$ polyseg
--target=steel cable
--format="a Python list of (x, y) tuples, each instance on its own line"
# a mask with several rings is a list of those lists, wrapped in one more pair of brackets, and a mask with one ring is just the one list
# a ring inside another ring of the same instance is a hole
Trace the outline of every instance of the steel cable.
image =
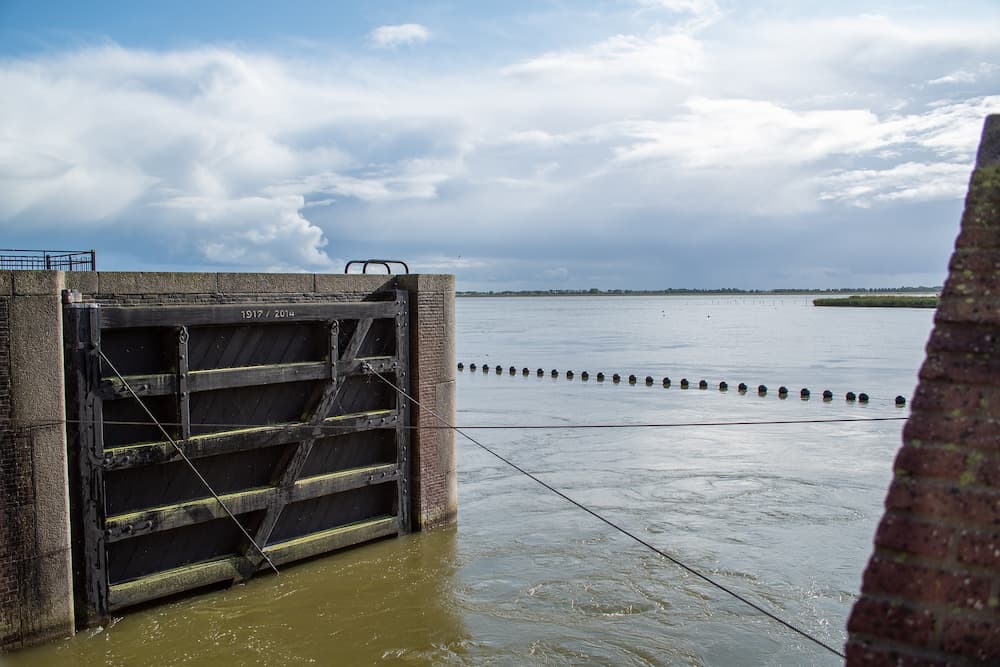
[(424, 406), (412, 396), (377, 372), (366, 363), (365, 367), (373, 374), (419, 408), (425, 411), (443, 424), (446, 428), (451, 429), (496, 458), (568, 502), (619, 532), (661, 556), (682, 569), (749, 606), (760, 613), (841, 658), (846, 658), (845, 654), (802, 629), (781, 618), (745, 597), (697, 570), (586, 506), (557, 489), (480, 442), (466, 433), (460, 428), (451, 424), (431, 409)]

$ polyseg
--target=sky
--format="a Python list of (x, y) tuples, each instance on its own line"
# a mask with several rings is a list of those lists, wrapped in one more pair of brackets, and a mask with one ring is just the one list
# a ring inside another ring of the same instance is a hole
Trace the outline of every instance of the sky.
[(415, 272), (454, 273), (460, 290), (887, 287), (943, 283), (984, 118), (1000, 108), (1000, 1), (589, 0), (373, 2), (131, 1), (60, 2), (0, 0), (0, 245), (11, 248), (97, 249), (98, 268), (106, 270), (342, 272), (348, 259), (404, 259)]

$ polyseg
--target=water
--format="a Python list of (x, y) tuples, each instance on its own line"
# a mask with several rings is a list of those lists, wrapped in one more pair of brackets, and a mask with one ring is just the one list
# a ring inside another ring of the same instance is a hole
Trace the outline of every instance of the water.
[[(706, 584), (560, 499), (463, 439), (459, 439), (459, 526), (378, 543), (303, 564), (243, 585), (134, 612), (76, 638), (5, 658), (10, 665), (408, 664), (835, 665), (840, 660)], [(566, 297), (458, 300), (458, 359), (504, 367), (503, 375), (463, 372), (458, 376), (459, 422), (465, 426), (793, 421), (906, 416), (891, 399), (912, 393), (933, 316), (929, 310), (813, 308), (806, 297)], [(858, 589), (891, 472), (902, 421), (576, 430), (469, 430), (473, 436), (594, 510), (837, 648), (843, 646), (845, 621)], [(677, 388), (681, 378), (729, 381), (730, 392)], [(871, 394), (870, 405), (846, 404), (842, 395), (849, 390)], [(612, 372), (640, 376), (637, 386), (610, 383)], [(577, 371), (576, 380), (548, 377), (552, 368)], [(528, 378), (506, 374), (510, 365), (532, 369)], [(838, 398), (827, 404), (818, 395), (831, 388)], [(776, 396), (781, 383), (793, 392), (785, 401)], [(803, 385), (814, 391), (810, 401), (797, 398)], [(741, 380), (753, 388), (744, 396), (734, 390)], [(763, 382), (771, 390), (765, 398), (752, 389)], [(658, 385), (665, 374), (675, 381), (671, 390)], [(652, 388), (641, 385), (647, 373), (658, 381)], [(597, 370), (609, 375), (605, 384), (594, 381)]]

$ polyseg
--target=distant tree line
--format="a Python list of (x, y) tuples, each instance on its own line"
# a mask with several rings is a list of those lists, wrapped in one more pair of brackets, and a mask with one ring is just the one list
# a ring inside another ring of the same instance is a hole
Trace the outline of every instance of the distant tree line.
[(582, 289), (516, 290), (486, 291), (457, 291), (456, 295), (462, 297), (506, 297), (515, 296), (519, 297), (544, 296), (651, 296), (674, 295), (776, 295), (875, 294), (940, 293), (942, 287), (914, 286), (903, 286), (891, 288), (842, 288), (820, 289), (784, 288), (766, 290), (729, 288), (710, 289), (672, 288), (653, 290), (614, 289), (603, 290), (598, 288)]

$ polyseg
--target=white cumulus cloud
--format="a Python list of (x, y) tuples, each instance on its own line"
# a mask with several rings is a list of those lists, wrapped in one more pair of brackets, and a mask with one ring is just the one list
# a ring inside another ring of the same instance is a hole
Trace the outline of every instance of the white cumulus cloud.
[(423, 25), (412, 23), (389, 25), (379, 26), (368, 35), (372, 45), (378, 48), (387, 48), (424, 42), (430, 38), (430, 31)]

